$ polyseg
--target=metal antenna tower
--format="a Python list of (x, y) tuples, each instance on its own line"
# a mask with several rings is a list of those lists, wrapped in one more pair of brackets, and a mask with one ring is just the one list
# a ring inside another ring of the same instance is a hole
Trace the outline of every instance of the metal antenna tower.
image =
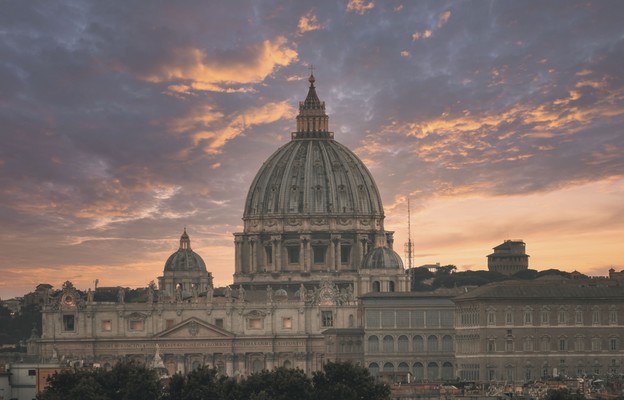
[(411, 222), (410, 205), (410, 201), (408, 197), (407, 201), (408, 221), (408, 240), (404, 246), (405, 256), (407, 260), (408, 270), (412, 268), (413, 264), (413, 243), (411, 239)]

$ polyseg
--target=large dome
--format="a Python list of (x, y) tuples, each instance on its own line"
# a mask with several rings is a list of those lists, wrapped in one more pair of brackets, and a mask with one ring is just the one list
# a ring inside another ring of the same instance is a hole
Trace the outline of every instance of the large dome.
[(332, 132), (327, 129), (328, 122), (324, 102), (320, 102), (316, 94), (313, 75), (310, 79), (311, 84), (306, 100), (300, 103), (300, 113), (297, 119), (298, 129), (292, 136), (292, 140), (274, 153), (261, 167), (250, 188), (245, 205), (244, 218), (271, 217), (329, 215), (340, 216), (357, 215), (383, 215), (383, 208), (378, 189), (370, 173), (362, 161), (346, 147), (334, 140)]

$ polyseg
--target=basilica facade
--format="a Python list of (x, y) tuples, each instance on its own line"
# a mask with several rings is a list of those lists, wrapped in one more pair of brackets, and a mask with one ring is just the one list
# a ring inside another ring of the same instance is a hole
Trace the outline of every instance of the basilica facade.
[[(267, 159), (251, 184), (243, 211), (244, 231), (234, 234), (235, 255), (233, 283), (225, 288), (214, 288), (212, 276), (201, 256), (194, 252), (186, 229), (180, 237), (179, 249), (166, 260), (162, 276), (138, 297), (132, 297), (121, 288), (100, 288), (83, 294), (67, 281), (58, 295), (44, 298), (42, 334), (28, 346), (45, 363), (84, 363), (107, 368), (123, 359), (138, 360), (161, 370), (163, 374), (185, 373), (201, 366), (211, 366), (232, 377), (281, 366), (303, 369), (308, 374), (320, 369), (328, 361), (346, 360), (366, 366), (374, 375), (393, 381), (430, 381), (523, 382), (551, 376), (620, 373), (623, 357), (624, 298), (621, 273), (612, 272), (608, 280), (511, 281), (494, 283), (474, 289), (458, 288), (426, 293), (409, 292), (408, 277), (398, 254), (393, 250), (393, 234), (384, 229), (384, 212), (379, 191), (370, 172), (354, 153), (334, 139), (324, 105), (316, 94), (315, 79), (311, 75), (307, 97), (301, 102), (292, 139)], [(520, 251), (497, 247), (489, 259), (493, 262), (514, 261), (515, 270), (529, 268), (523, 241)]]
[(212, 366), (229, 375), (244, 374), (280, 366), (296, 367), (310, 373), (338, 355), (359, 363), (364, 362), (364, 336), (360, 296), (370, 292), (406, 292), (409, 287), (401, 259), (392, 249), (393, 234), (384, 230), (384, 213), (379, 191), (370, 172), (356, 155), (335, 140), (329, 126), (324, 104), (316, 95), (315, 80), (311, 75), (306, 99), (301, 103), (291, 141), (280, 148), (263, 164), (250, 187), (243, 212), (244, 230), (235, 234), (235, 269), (233, 285), (217, 289), (202, 257), (192, 250), (191, 240), (185, 229), (180, 239), (179, 249), (168, 258), (157, 286), (151, 285), (141, 299), (127, 300), (124, 290), (119, 288), (114, 298), (106, 297), (101, 289), (83, 295), (67, 282), (59, 296), (49, 300), (43, 311), (43, 331), (37, 347), (43, 360), (78, 360), (106, 367), (123, 358), (149, 363), (161, 362), (169, 373), (185, 372), (203, 365)]

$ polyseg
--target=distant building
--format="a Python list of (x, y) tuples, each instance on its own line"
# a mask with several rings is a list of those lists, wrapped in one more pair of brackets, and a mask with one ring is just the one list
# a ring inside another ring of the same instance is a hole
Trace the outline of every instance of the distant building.
[(553, 377), (582, 377), (588, 375), (620, 374), (623, 360), (622, 339), (624, 292), (616, 282), (568, 279), (560, 276), (547, 276), (529, 282), (516, 280), (492, 283), (485, 285), (454, 298), (457, 375), (461, 380), (481, 382), (525, 382)]
[(526, 254), (526, 244), (521, 240), (506, 240), (501, 244), (493, 248), (494, 253), (488, 255), (488, 271), (497, 272), (509, 276), (513, 275), (518, 272), (528, 269), (528, 261), (529, 255)]

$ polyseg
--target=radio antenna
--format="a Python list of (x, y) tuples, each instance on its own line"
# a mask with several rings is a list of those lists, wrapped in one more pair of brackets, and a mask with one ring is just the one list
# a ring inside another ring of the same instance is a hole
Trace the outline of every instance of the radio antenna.
[(410, 201), (408, 196), (407, 202), (408, 224), (408, 239), (407, 243), (405, 243), (404, 247), (405, 253), (406, 259), (407, 257), (408, 270), (412, 268), (413, 260), (413, 243), (411, 239), (411, 222), (410, 205)]

